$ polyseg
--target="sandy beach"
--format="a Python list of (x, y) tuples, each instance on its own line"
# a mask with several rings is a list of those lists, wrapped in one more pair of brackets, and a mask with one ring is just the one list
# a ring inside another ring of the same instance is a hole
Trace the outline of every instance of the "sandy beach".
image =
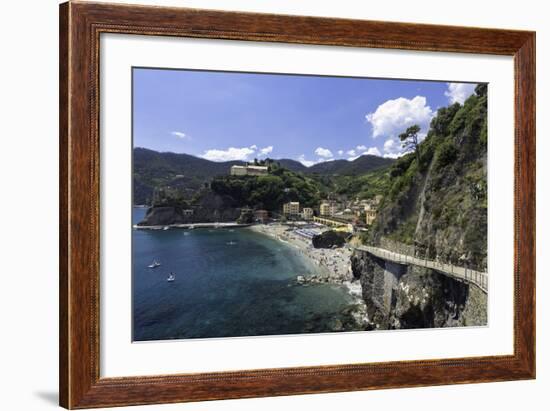
[(353, 280), (350, 261), (351, 252), (348, 248), (328, 249), (317, 249), (312, 246), (311, 240), (293, 232), (290, 227), (283, 224), (271, 224), (269, 225), (256, 225), (249, 227), (255, 231), (265, 234), (284, 242), (295, 248), (306, 257), (314, 264), (322, 268), (322, 276), (327, 278), (328, 282), (340, 283)]

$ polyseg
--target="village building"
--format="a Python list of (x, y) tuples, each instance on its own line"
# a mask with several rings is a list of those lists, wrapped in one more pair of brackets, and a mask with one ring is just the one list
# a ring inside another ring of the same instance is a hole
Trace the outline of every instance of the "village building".
[(304, 220), (310, 220), (313, 218), (314, 214), (314, 212), (312, 208), (310, 208), (304, 207), (302, 211), (302, 216)]
[(260, 209), (262, 210), (257, 210), (254, 212), (254, 216), (255, 220), (262, 223), (266, 223), (267, 222), (269, 218), (269, 214), (267, 210), (266, 210)]
[(243, 166), (233, 165), (230, 170), (230, 174), (234, 176), (259, 176), (268, 174), (268, 167), (266, 166), (248, 165)]
[(323, 216), (331, 216), (329, 217), (335, 216), (338, 211), (339, 208), (337, 203), (333, 201), (325, 201), (321, 203), (320, 208), (320, 215)]
[(300, 212), (300, 203), (298, 202), (291, 202), (283, 204), (283, 214), (286, 216), (299, 216)]
[(365, 221), (366, 225), (372, 225), (374, 221), (376, 218), (377, 213), (377, 209), (374, 205), (370, 204), (366, 204), (364, 209), (365, 215)]
[(314, 222), (320, 224), (330, 227), (337, 231), (341, 231), (353, 233), (354, 229), (353, 225), (351, 222), (340, 219), (331, 218), (314, 216), (313, 219)]
[(355, 214), (352, 209), (348, 208), (347, 208), (343, 210), (342, 213), (343, 216), (354, 216)]

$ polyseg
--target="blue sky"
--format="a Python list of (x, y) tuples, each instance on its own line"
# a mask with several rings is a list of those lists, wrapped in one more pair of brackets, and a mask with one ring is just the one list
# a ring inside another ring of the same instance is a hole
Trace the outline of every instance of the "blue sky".
[(135, 68), (133, 80), (134, 146), (194, 155), (216, 161), (239, 160), (251, 160), (255, 158), (292, 158), (308, 165), (340, 158), (351, 160), (362, 154), (371, 154), (388, 157), (398, 157), (404, 153), (396, 136), (414, 123), (419, 124), (425, 134), (431, 119), (438, 109), (455, 101), (461, 102), (474, 91), (474, 84), (331, 77), (149, 69)]

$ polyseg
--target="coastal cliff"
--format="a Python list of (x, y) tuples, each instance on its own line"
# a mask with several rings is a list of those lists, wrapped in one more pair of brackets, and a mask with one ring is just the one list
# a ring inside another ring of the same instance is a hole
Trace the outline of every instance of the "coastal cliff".
[(476, 286), (465, 283), (432, 270), (411, 265), (402, 265), (383, 260), (363, 251), (356, 250), (351, 257), (353, 277), (360, 281), (363, 298), (366, 304), (369, 329), (396, 329), (429, 328), (464, 326), (481, 326), (487, 324), (487, 295)]
[(200, 222), (204, 223), (219, 222), (233, 222), (239, 219), (241, 215), (241, 208), (237, 207), (233, 200), (227, 196), (217, 195), (204, 189), (197, 197), (195, 205), (191, 206), (181, 201), (167, 201), (149, 208), (143, 220), (137, 224), (143, 226), (155, 226), (177, 224), (187, 224)]
[[(432, 121), (426, 137), (414, 152), (399, 158), (389, 171), (390, 178), (388, 188), (380, 205), (375, 223), (363, 240), (367, 244), (403, 254), (480, 271), (487, 271), (487, 88), (482, 84), (462, 105), (456, 103), (439, 111)], [(366, 252), (356, 251), (352, 257), (353, 276), (361, 281), (363, 298), (366, 302), (370, 326), (377, 329), (420, 328), (487, 325), (487, 294), (477, 287), (445, 275), (432, 269), (382, 260)]]
[(390, 186), (380, 206), (375, 223), (370, 233), (369, 243), (379, 245), (384, 238), (414, 247), (415, 255), (482, 271), (487, 269), (487, 104), (486, 85), (476, 87), (476, 93), (468, 98), (463, 105), (456, 103), (448, 107), (440, 109), (432, 121), (426, 138), (418, 147), (416, 156), (412, 153), (402, 157), (395, 163), (390, 172)]

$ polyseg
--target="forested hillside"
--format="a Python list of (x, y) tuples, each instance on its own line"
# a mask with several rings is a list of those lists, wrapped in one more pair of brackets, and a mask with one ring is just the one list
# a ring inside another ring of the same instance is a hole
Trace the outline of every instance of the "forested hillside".
[[(242, 161), (215, 162), (190, 155), (167, 152), (159, 152), (143, 148), (134, 148), (133, 157), (134, 204), (151, 204), (154, 188), (160, 189), (169, 188), (178, 192), (183, 198), (190, 199), (193, 195), (216, 177), (228, 176), (232, 165), (245, 165)], [(331, 186), (335, 181), (331, 177), (353, 177), (363, 175), (375, 170), (383, 169), (392, 164), (394, 160), (370, 155), (363, 155), (353, 161), (343, 160), (336, 160), (323, 162), (307, 167), (295, 160), (287, 159), (272, 160), (268, 159), (262, 161), (280, 168), (314, 178), (323, 187)], [(263, 179), (259, 182), (275, 182), (280, 181), (276, 179)], [(279, 177), (290, 181), (288, 176), (281, 172)], [(297, 196), (302, 198), (301, 193)]]
[(285, 168), (273, 164), (269, 175), (254, 177), (221, 176), (213, 179), (210, 186), (212, 191), (216, 194), (230, 196), (240, 206), (246, 206), (258, 209), (265, 209), (279, 212), (286, 201), (299, 201), (303, 207), (313, 207), (318, 205), (321, 191), (319, 183), (303, 174), (293, 172)]
[(439, 109), (437, 116), (433, 119), (426, 139), (418, 147), (418, 159), (414, 153), (403, 156), (390, 169), (384, 198), (369, 240), (376, 243), (383, 237), (415, 246), (418, 254), (429, 257), (481, 269), (486, 269), (487, 244), (487, 85), (478, 85), (475, 94), (468, 98), (463, 105), (456, 103), (448, 107)]

